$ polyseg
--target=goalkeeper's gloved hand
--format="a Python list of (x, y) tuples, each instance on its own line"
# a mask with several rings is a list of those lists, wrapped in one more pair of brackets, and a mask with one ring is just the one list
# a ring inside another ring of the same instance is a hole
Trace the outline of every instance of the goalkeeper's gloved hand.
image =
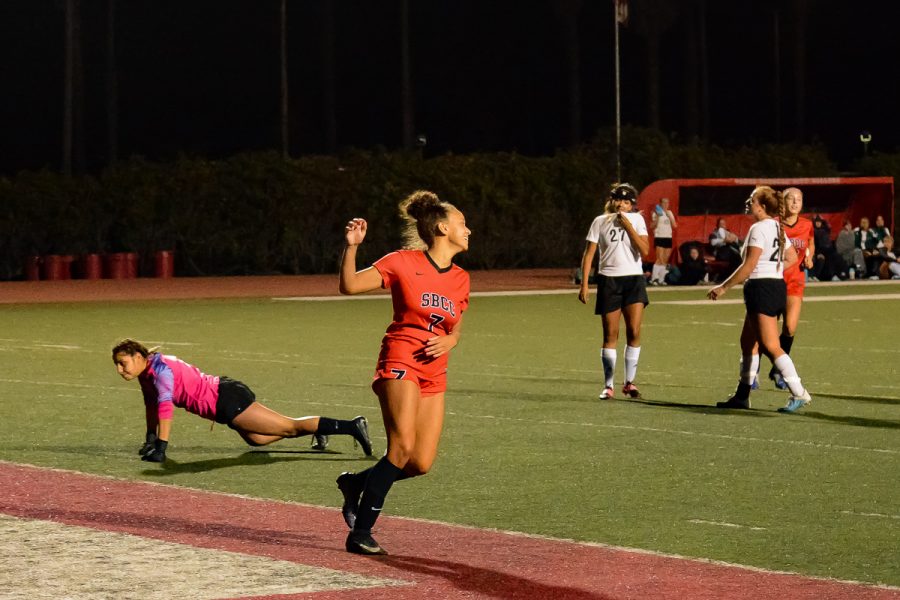
[(163, 440), (157, 439), (154, 443), (154, 449), (142, 457), (143, 462), (144, 461), (160, 463), (164, 462), (166, 458), (166, 454), (165, 454), (168, 442)]
[(156, 431), (148, 431), (146, 434), (145, 442), (142, 446), (139, 451), (139, 455), (143, 457), (154, 450), (154, 445), (157, 439)]

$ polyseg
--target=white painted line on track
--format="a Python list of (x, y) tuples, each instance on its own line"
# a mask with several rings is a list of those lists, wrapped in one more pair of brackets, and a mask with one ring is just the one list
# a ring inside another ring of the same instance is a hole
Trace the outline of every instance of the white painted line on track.
[[(391, 515), (391, 519), (440, 525), (455, 529), (474, 531), (491, 531), (518, 537), (568, 543), (576, 546), (580, 545), (628, 552), (645, 555), (680, 559), (702, 563), (741, 568), (752, 572), (772, 574), (801, 575), (796, 572), (763, 568), (731, 562), (634, 547), (611, 544), (601, 542), (581, 540), (486, 527), (478, 527), (423, 518), (398, 516)], [(271, 502), (280, 504), (333, 509), (311, 504), (291, 501), (257, 497), (241, 494), (207, 490), (188, 486), (157, 482), (140, 481), (141, 485), (155, 486), (194, 490), (200, 493), (225, 496), (260, 502)], [(25, 466), (52, 472), (67, 473), (115, 481), (138, 483), (133, 480), (114, 476), (80, 472), (74, 470), (42, 466), (25, 463), (17, 463), (0, 459), (0, 464), (16, 466)], [(899, 586), (856, 580), (825, 577), (803, 574), (803, 578), (871, 587), (877, 589), (900, 590)]]
[[(364, 588), (403, 585), (408, 582), (375, 577), (248, 554), (152, 539), (137, 535), (62, 523), (0, 515), (0, 534), (7, 548), (17, 549), (3, 557), (6, 572), (17, 576), (6, 580), (11, 585), (15, 580), (15, 590), (0, 591), (0, 598), (78, 598), (83, 600), (165, 598), (190, 598), (198, 600), (212, 600), (229, 597), (260, 596), (354, 590)], [(239, 575), (225, 578), (222, 573)]]

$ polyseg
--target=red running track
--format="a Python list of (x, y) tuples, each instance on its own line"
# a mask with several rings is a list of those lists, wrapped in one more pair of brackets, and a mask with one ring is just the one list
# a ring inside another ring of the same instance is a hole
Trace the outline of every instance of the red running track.
[(403, 600), (415, 598), (463, 599), (468, 598), (591, 599), (695, 599), (900, 600), (900, 590), (772, 572), (614, 548), (385, 516), (379, 522), (378, 540), (393, 554), (375, 558), (347, 554), (342, 547), (347, 532), (337, 509), (276, 502), (149, 483), (126, 481), (0, 462), (0, 513), (129, 534), (195, 546), (273, 558), (313, 566), (410, 582), (406, 586), (281, 595), (276, 598)]

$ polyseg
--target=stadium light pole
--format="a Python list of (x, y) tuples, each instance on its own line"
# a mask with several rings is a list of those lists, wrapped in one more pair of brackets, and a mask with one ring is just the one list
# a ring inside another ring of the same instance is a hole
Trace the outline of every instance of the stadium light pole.
[(613, 0), (614, 32), (615, 78), (616, 134), (616, 181), (621, 183), (621, 99), (620, 64), (619, 24), (627, 24), (628, 14), (627, 0)]
[(863, 157), (867, 156), (868, 145), (872, 139), (872, 134), (868, 131), (862, 131), (859, 136), (859, 138), (863, 145)]

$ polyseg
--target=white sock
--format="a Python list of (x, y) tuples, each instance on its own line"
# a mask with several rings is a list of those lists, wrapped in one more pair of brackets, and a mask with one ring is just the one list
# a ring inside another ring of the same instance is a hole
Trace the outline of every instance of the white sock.
[(803, 396), (804, 390), (794, 364), (792, 360), (788, 354), (783, 354), (774, 361), (774, 365), (780, 372), (784, 380), (787, 384), (790, 390), (792, 396), (796, 397)]
[(617, 358), (617, 352), (615, 348), (603, 348), (601, 352), (602, 361), (605, 379), (605, 387), (614, 387), (614, 374)]
[(640, 351), (640, 347), (634, 347), (626, 345), (624, 356), (625, 356), (625, 383), (633, 382), (635, 380), (636, 372), (639, 360)]
[(654, 264), (652, 270), (651, 281), (657, 281), (661, 283), (664, 282), (666, 271), (664, 265)]
[(740, 382), (751, 385), (756, 377), (759, 370), (759, 354), (753, 354), (749, 355), (743, 355), (741, 360), (740, 377)]

